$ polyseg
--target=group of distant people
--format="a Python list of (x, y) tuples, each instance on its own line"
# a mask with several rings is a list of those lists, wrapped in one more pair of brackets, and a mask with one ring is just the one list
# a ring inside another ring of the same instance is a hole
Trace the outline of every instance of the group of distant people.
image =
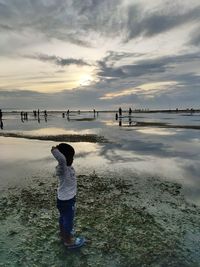
[[(62, 117), (65, 118), (65, 114), (66, 115), (69, 120), (70, 110), (69, 109), (65, 112), (67, 113), (63, 112), (62, 115)], [(80, 111), (79, 112), (80, 114)]]
[(24, 112), (22, 110), (20, 114), (21, 116), (21, 121), (24, 122), (24, 121), (28, 121), (28, 112)]
[[(122, 126), (122, 108), (120, 107), (119, 106), (118, 113), (115, 114), (115, 118), (117, 121), (119, 117), (119, 126)], [(132, 112), (131, 106), (128, 111), (129, 119), (129, 125), (133, 124), (132, 123), (132, 119), (131, 117), (133, 110)]]
[[(70, 114), (70, 110), (68, 109), (67, 111), (62, 113), (62, 116), (64, 119), (66, 115), (68, 120), (71, 118), (69, 118)], [(97, 114), (98, 117), (99, 112), (94, 109), (93, 110), (94, 118), (95, 118)], [(79, 114), (81, 114), (81, 111), (79, 110), (76, 112)]]
[[(120, 107), (118, 111), (118, 113), (116, 113), (116, 120), (117, 120), (119, 119), (117, 118), (122, 116), (122, 108)], [(133, 111), (132, 110), (130, 107), (128, 112), (129, 116), (131, 116)]]
[[(33, 110), (33, 114), (35, 118), (40, 116), (41, 111), (39, 109), (37, 110)], [(44, 113), (44, 117), (47, 117), (48, 113), (47, 115), (47, 110), (44, 110), (43, 113)]]
[[(33, 114), (34, 118), (38, 120), (39, 124), (40, 122), (40, 115), (41, 111), (39, 109), (37, 110), (33, 110)], [(21, 117), (21, 121), (24, 122), (24, 121), (28, 121), (28, 112), (21, 111), (20, 113)], [(47, 123), (47, 118), (48, 114), (47, 116), (47, 111), (45, 110), (43, 111), (45, 120)]]

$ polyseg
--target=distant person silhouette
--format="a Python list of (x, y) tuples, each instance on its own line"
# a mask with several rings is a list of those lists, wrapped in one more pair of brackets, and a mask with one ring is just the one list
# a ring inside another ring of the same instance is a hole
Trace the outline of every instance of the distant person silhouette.
[(37, 116), (37, 111), (35, 110), (33, 110), (34, 118), (38, 117)]
[(68, 109), (66, 113), (67, 117), (67, 120), (70, 121), (70, 110)]
[(129, 126), (131, 126), (132, 122), (132, 120), (130, 116), (129, 118)]
[(0, 110), (0, 126), (2, 130), (3, 128), (3, 123), (2, 119), (3, 115), (1, 108)]
[(24, 112), (22, 110), (20, 114), (21, 116), (21, 121), (24, 122)]
[(119, 116), (122, 116), (122, 110), (120, 106), (119, 111)]
[(25, 112), (24, 115), (24, 120), (28, 121), (28, 112)]
[(47, 110), (44, 110), (44, 114), (45, 122), (47, 122), (47, 118), (48, 114), (47, 116)]
[(129, 115), (133, 114), (132, 113), (132, 109), (130, 107), (129, 109)]

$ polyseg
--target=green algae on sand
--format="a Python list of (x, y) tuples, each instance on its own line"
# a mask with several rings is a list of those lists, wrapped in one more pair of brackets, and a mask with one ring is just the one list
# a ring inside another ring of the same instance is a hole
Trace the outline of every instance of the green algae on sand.
[(194, 249), (191, 244), (187, 243), (189, 235), (193, 233), (200, 235), (199, 221), (200, 215), (200, 208), (186, 202), (181, 192), (181, 186), (175, 183), (163, 182), (151, 177), (144, 179), (133, 177), (129, 180), (117, 178), (103, 177), (94, 174), (89, 176), (82, 175), (78, 177), (78, 188), (76, 222), (77, 233), (85, 236), (88, 240), (87, 244), (82, 249), (75, 252), (69, 252), (61, 243), (58, 236), (57, 218), (58, 214), (55, 207), (56, 197), (56, 182), (42, 182), (37, 179), (28, 187), (11, 191), (1, 199), (0, 205), (1, 217), (1, 249), (0, 253), (1, 259), (1, 266), (91, 266), (125, 267), (136, 266), (198, 266), (198, 246)]
[(107, 143), (108, 141), (105, 137), (96, 135), (94, 134), (85, 134), (83, 135), (79, 134), (75, 134), (49, 135), (35, 135), (19, 133), (3, 132), (5, 133), (0, 133), (0, 136), (8, 137), (21, 138), (31, 139), (47, 141), (69, 142), (81, 142), (100, 143)]

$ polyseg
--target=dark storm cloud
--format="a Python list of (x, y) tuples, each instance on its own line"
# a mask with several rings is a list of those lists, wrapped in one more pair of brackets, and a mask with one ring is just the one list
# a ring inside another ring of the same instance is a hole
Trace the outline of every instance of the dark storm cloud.
[(89, 64), (83, 60), (81, 59), (67, 58), (63, 58), (56, 56), (53, 55), (53, 56), (42, 54), (39, 54), (35, 55), (29, 55), (23, 56), (27, 58), (39, 60), (45, 62), (49, 62), (62, 67), (72, 65), (85, 66), (89, 66)]

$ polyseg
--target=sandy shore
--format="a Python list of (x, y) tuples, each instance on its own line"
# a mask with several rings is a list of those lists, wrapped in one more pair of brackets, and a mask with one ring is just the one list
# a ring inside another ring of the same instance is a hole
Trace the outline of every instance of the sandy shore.
[(1, 248), (0, 252), (1, 266), (77, 266), (109, 266), (117, 267), (146, 266), (200, 266), (200, 227), (199, 223), (200, 217), (200, 208), (186, 202), (182, 193), (182, 188), (178, 183), (164, 182), (152, 177), (116, 177), (101, 177), (94, 174), (88, 176), (78, 176), (78, 193), (77, 199), (76, 232), (83, 235), (88, 239), (87, 245), (77, 252), (69, 252), (61, 243), (58, 236), (57, 211), (55, 207), (56, 191), (56, 183), (53, 179), (42, 183), (40, 177), (33, 180), (31, 185), (25, 188), (11, 188), (0, 200), (1, 222)]

